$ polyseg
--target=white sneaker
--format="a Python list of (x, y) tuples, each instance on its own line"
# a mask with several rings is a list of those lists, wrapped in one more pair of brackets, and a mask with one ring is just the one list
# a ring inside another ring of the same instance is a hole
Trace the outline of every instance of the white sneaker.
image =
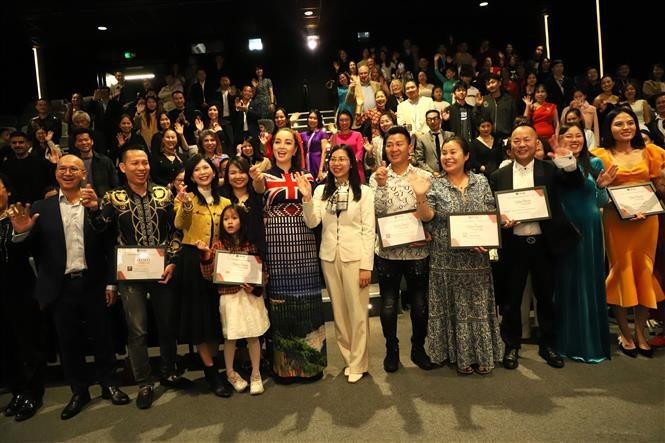
[(231, 372), (233, 373), (227, 374), (227, 379), (229, 382), (237, 392), (241, 392), (245, 390), (247, 388), (248, 384), (238, 373), (235, 372)]
[(251, 395), (258, 395), (263, 393), (264, 389), (262, 379), (260, 375), (257, 377), (251, 377), (250, 392)]
[(350, 373), (350, 369), (349, 367), (345, 367), (344, 370), (344, 376), (348, 377)]

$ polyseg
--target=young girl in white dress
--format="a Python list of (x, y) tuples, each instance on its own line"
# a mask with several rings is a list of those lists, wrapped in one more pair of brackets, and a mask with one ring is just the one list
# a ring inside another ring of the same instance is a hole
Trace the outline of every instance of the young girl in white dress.
[[(233, 365), (237, 339), (246, 339), (252, 367), (250, 383), (250, 392), (253, 396), (264, 392), (259, 366), (261, 350), (259, 339), (268, 329), (270, 324), (263, 296), (263, 287), (246, 284), (239, 285), (219, 284), (217, 288), (220, 296), (219, 304), (224, 340), (224, 355), (227, 379), (237, 392), (243, 392), (249, 384), (234, 369)], [(222, 230), (220, 228), (220, 239), (215, 241), (209, 249), (204, 242), (198, 242), (197, 246), (201, 251), (201, 270), (204, 278), (211, 280), (214, 272), (214, 258), (217, 250), (238, 254), (258, 255), (258, 248), (247, 240), (247, 212), (242, 205), (235, 205), (226, 206), (221, 215)], [(263, 277), (265, 283), (266, 274)]]

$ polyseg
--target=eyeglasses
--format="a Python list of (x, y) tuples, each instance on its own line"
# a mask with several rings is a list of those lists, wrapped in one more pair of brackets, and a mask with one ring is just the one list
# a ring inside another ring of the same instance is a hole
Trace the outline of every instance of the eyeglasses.
[(68, 172), (74, 174), (82, 171), (82, 169), (77, 167), (72, 167), (62, 166), (58, 166), (56, 170), (57, 172), (62, 174)]
[(350, 161), (350, 159), (346, 157), (331, 157), (329, 161), (331, 163), (345, 163)]

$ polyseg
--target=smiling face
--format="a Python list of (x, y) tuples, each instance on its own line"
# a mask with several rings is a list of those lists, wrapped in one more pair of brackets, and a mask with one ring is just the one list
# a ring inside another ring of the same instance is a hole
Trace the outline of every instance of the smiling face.
[(296, 142), (294, 134), (289, 130), (279, 130), (275, 135), (273, 142), (273, 155), (276, 163), (282, 166), (282, 169), (287, 169), (291, 167), (292, 159), (296, 151)]
[(59, 159), (56, 168), (56, 180), (61, 190), (66, 191), (74, 191), (80, 189), (81, 182), (85, 179), (86, 175), (85, 167), (83, 161), (79, 158), (73, 155), (65, 155)]
[(636, 97), (636, 92), (637, 92), (635, 87), (633, 84), (629, 84), (625, 87), (624, 91), (624, 95), (627, 100), (634, 100)]
[(212, 135), (207, 135), (203, 138), (202, 145), (205, 152), (209, 157), (214, 155), (216, 151), (217, 147), (217, 143), (215, 139)]
[(215, 176), (215, 172), (206, 160), (201, 160), (195, 167), (192, 173), (192, 180), (200, 187), (206, 189), (210, 187), (213, 180)]
[(3, 211), (7, 209), (9, 205), (9, 198), (11, 194), (7, 189), (4, 183), (0, 179), (0, 211)]
[(254, 149), (251, 143), (249, 142), (244, 142), (241, 148), (242, 152), (242, 156), (243, 155), (247, 157), (252, 157), (254, 154)]
[(531, 162), (535, 155), (537, 135), (533, 128), (526, 126), (520, 126), (514, 130), (511, 136), (511, 150), (515, 161), (524, 166)]
[(376, 92), (375, 97), (375, 101), (377, 105), (377, 107), (382, 108), (386, 105), (387, 99), (386, 94), (382, 91), (380, 90)]
[(386, 115), (382, 115), (379, 120), (379, 124), (380, 130), (384, 133), (386, 133), (394, 124), (390, 117)]
[(612, 78), (608, 76), (601, 78), (601, 88), (604, 93), (606, 93), (611, 94), (614, 86), (614, 82)]
[(231, 163), (228, 167), (228, 175), (229, 185), (234, 189), (240, 189), (245, 190), (249, 181), (249, 176), (247, 172), (245, 172), (235, 164)]
[(124, 134), (128, 134), (132, 131), (133, 125), (131, 119), (128, 117), (123, 117), (120, 122), (119, 125), (120, 131)]
[(211, 105), (208, 109), (208, 116), (211, 121), (216, 121), (218, 117), (218, 109), (216, 105)]
[(559, 144), (561, 147), (566, 148), (572, 152), (575, 157), (578, 157), (584, 146), (585, 139), (582, 130), (578, 126), (574, 125), (569, 127), (566, 131), (561, 133), (559, 137)]
[(455, 175), (463, 172), (465, 163), (469, 158), (469, 154), (465, 153), (460, 143), (455, 139), (444, 144), (441, 148), (441, 156), (440, 160), (442, 168), (450, 175)]
[(547, 98), (547, 92), (544, 86), (539, 86), (535, 91), (535, 98), (537, 102), (541, 104), (545, 102)]
[(287, 127), (287, 122), (288, 122), (286, 114), (281, 110), (277, 110), (274, 115), (274, 122), (276, 127), (279, 128), (283, 128)]
[(629, 143), (635, 135), (637, 128), (635, 121), (630, 114), (621, 111), (614, 119), (611, 123), (611, 132), (614, 139), (617, 143)]
[(409, 160), (410, 141), (404, 134), (398, 133), (387, 136), (386, 142), (386, 154), (391, 163), (398, 167), (405, 167)]
[(405, 90), (407, 97), (411, 100), (415, 100), (418, 96), (418, 87), (415, 82), (410, 80), (406, 83)]
[(147, 154), (145, 151), (136, 149), (130, 149), (124, 154), (124, 159), (120, 164), (120, 170), (125, 174), (129, 184), (138, 187), (142, 187), (147, 185), (150, 170), (150, 166)]
[(307, 122), (307, 126), (312, 130), (316, 129), (317, 128), (319, 123), (318, 120), (317, 114), (313, 112), (312, 112), (308, 114)]
[(177, 135), (175, 131), (169, 129), (165, 131), (163, 136), (162, 143), (162, 149), (167, 155), (171, 155), (175, 153), (177, 142)]
[(488, 137), (492, 132), (492, 123), (488, 121), (485, 121), (480, 124), (478, 130), (479, 128), (479, 132), (482, 137)]
[(167, 114), (163, 112), (160, 116), (159, 121), (159, 125), (161, 130), (165, 130), (170, 128), (171, 124), (170, 120)]
[(348, 131), (351, 127), (351, 118), (345, 113), (341, 113), (338, 117), (338, 128), (336, 128), (340, 131)]
[(329, 169), (332, 173), (336, 179), (343, 182), (348, 180), (349, 175), (351, 166), (351, 161), (347, 153), (344, 149), (338, 148), (332, 152), (330, 157), (329, 164)]

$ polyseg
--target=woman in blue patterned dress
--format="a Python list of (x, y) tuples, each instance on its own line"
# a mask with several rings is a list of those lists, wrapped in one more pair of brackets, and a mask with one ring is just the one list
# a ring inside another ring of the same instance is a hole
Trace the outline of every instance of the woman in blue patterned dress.
[(445, 173), (431, 181), (427, 179), (413, 175), (408, 178), (417, 198), (417, 212), (431, 234), (429, 288), (428, 353), (432, 361), (439, 364), (447, 361), (457, 365), (458, 374), (466, 375), (475, 372), (483, 375), (490, 373), (503, 354), (503, 344), (499, 331), (499, 323), (496, 316), (493, 284), (489, 256), (485, 249), (478, 247), (474, 250), (464, 249), (452, 249), (449, 244), (448, 222), (450, 213), (495, 212), (495, 202), (487, 180), (483, 175), (469, 171), (469, 145), (463, 138), (454, 137), (442, 145), (440, 162)]
[(288, 128), (282, 128), (275, 133), (273, 141), (274, 166), (264, 173), (256, 165), (250, 168), (254, 189), (264, 196), (264, 212), (266, 235), (268, 283), (267, 291), (271, 326), (273, 369), (277, 381), (287, 382), (302, 379), (320, 379), (327, 364), (325, 330), (322, 306), (320, 276), (316, 240), (313, 232), (305, 225), (302, 207), (302, 198), (294, 173), (303, 171), (309, 182), (313, 182), (312, 175), (300, 168), (300, 157), (295, 132)]

